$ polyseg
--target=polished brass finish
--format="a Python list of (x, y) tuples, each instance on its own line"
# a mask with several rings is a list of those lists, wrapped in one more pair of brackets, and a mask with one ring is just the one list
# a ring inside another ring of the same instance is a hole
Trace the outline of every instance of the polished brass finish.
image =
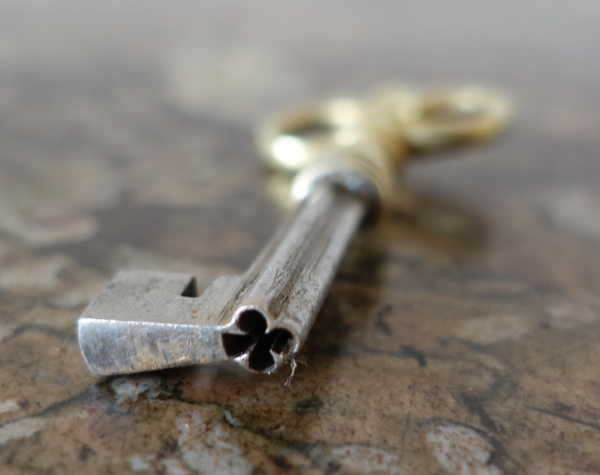
[(297, 107), (272, 116), (264, 121), (257, 134), (258, 146), (266, 162), (270, 167), (294, 173), (298, 172), (323, 157), (325, 153), (334, 148), (351, 147), (364, 142), (374, 142), (384, 149), (397, 167), (413, 156), (409, 152), (424, 152), (462, 143), (483, 141), (499, 133), (507, 124), (511, 111), (508, 99), (497, 91), (477, 86), (465, 86), (420, 92), (404, 87), (396, 86), (382, 88), (361, 99), (340, 97)]

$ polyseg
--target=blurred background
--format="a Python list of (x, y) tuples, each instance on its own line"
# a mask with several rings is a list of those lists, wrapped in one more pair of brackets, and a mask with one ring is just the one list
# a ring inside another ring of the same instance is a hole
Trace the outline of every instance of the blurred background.
[[(0, 1), (0, 378), (5, 403), (0, 404), (0, 461), (7, 470), (64, 473), (127, 473), (138, 467), (172, 475), (203, 469), (189, 453), (213, 454), (214, 440), (228, 440), (244, 458), (239, 473), (306, 473), (334, 473), (434, 473), (520, 473), (553, 475), (600, 472), (598, 385), (600, 292), (600, 4), (597, 0), (551, 1), (264, 1), (4, 1)], [(118, 268), (142, 268), (194, 273), (202, 287), (221, 274), (243, 273), (285, 213), (276, 202), (254, 144), (254, 129), (265, 114), (287, 105), (337, 93), (362, 94), (378, 84), (397, 82), (423, 87), (471, 83), (498, 87), (512, 98), (516, 113), (507, 133), (493, 143), (448, 153), (449, 160), (423, 162), (407, 171), (407, 184), (418, 204), (412, 216), (397, 208), (367, 239), (351, 248), (300, 358), (304, 361), (290, 389), (284, 388), (285, 370), (272, 377), (243, 374), (233, 369), (198, 368), (115, 380), (97, 380), (86, 371), (76, 342), (75, 321)], [(182, 413), (197, 425), (181, 425)]]
[[(128, 212), (122, 203), (204, 208), (203, 223), (217, 220), (225, 212), (250, 224), (258, 219), (251, 205), (244, 205), (236, 196), (246, 193), (259, 198), (265, 185), (252, 138), (258, 120), (270, 111), (289, 104), (341, 92), (360, 94), (381, 83), (405, 82), (417, 86), (472, 83), (496, 86), (511, 95), (517, 112), (510, 129), (508, 146), (473, 148), (463, 160), (433, 162), (409, 172), (410, 186), (433, 187), (477, 206), (490, 225), (504, 219), (500, 202), (531, 210), (588, 240), (599, 240), (598, 158), (600, 114), (600, 64), (595, 60), (600, 39), (600, 5), (592, 0), (563, 5), (541, 1), (484, 4), (476, 1), (434, 2), (251, 2), (183, 2), (121, 1), (84, 4), (77, 2), (1, 2), (0, 17), (0, 232), (37, 249), (86, 241), (99, 230), (103, 218), (114, 226), (77, 258), (110, 269), (106, 252), (127, 238), (133, 246), (149, 242), (147, 225), (159, 219), (155, 210)], [(254, 246), (238, 236), (208, 255), (195, 248), (182, 250), (203, 259), (244, 267), (272, 230), (279, 216), (267, 199)], [(214, 240), (204, 224), (187, 230)], [(128, 220), (139, 222), (140, 231), (131, 231)], [(109, 208), (122, 210), (116, 214), (98, 213)]]
[[(536, 186), (542, 195), (560, 181), (563, 194), (544, 203), (549, 213), (565, 220), (563, 206), (596, 206), (598, 127), (600, 123), (598, 83), (600, 67), (595, 59), (600, 41), (600, 5), (592, 0), (563, 5), (541, 1), (483, 4), (477, 1), (433, 2), (304, 2), (295, 4), (276, 2), (104, 2), (97, 4), (4, 1), (0, 5), (0, 156), (4, 172), (0, 177), (1, 230), (37, 246), (88, 237), (97, 226), (87, 211), (114, 205), (125, 194), (134, 200), (186, 206), (217, 199), (205, 185), (219, 180), (233, 193), (240, 180), (255, 179), (261, 167), (254, 163), (253, 131), (259, 117), (281, 106), (338, 92), (363, 93), (374, 85), (399, 81), (420, 86), (476, 82), (495, 86), (511, 94), (518, 112), (510, 133), (512, 149), (499, 154), (484, 147), (471, 153), (471, 161), (446, 162), (416, 169), (414, 180), (420, 184), (446, 175), (447, 186), (486, 190), (473, 198), (494, 202), (494, 189), (500, 186), (503, 192), (527, 184)], [(598, 224), (578, 223), (578, 232), (598, 238)], [(247, 157), (246, 175), (233, 171)], [(43, 222), (61, 219), (60, 230)], [(44, 187), (32, 190), (39, 179)], [(8, 169), (20, 170), (8, 177)]]

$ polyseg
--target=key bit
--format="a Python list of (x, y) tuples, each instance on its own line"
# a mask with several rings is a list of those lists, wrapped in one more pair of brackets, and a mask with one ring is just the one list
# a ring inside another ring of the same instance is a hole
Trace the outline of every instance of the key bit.
[(232, 359), (250, 371), (271, 373), (294, 358), (304, 342), (322, 305), (341, 259), (354, 234), (361, 225), (373, 220), (392, 194), (396, 171), (413, 152), (432, 150), (485, 139), (496, 134), (506, 123), (509, 111), (505, 99), (497, 93), (479, 88), (465, 87), (452, 90), (420, 94), (401, 88), (387, 89), (361, 100), (340, 98), (299, 108), (274, 117), (263, 125), (258, 134), (259, 146), (268, 165), (296, 174), (291, 193), (298, 202), (297, 209), (272, 238), (244, 275), (219, 277), (199, 296), (193, 275), (159, 272), (121, 271), (89, 306), (78, 321), (79, 343), (88, 368), (96, 375), (129, 373)]

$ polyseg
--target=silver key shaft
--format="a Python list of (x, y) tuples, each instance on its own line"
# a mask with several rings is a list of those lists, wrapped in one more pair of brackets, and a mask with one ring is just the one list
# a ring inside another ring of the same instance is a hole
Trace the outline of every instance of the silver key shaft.
[(79, 320), (79, 342), (87, 365), (94, 374), (105, 375), (145, 371), (185, 365), (206, 363), (231, 359), (250, 370), (271, 373), (295, 355), (305, 340), (320, 309), (344, 252), (366, 212), (366, 203), (356, 195), (324, 181), (319, 183), (274, 236), (243, 276), (227, 276), (219, 278), (198, 298), (194, 292), (195, 280), (191, 275), (140, 271), (121, 272), (90, 305)]
[(244, 275), (244, 285), (223, 312), (223, 316), (232, 314), (240, 329), (252, 327), (260, 336), (253, 349), (247, 345), (245, 336), (224, 335), (224, 349), (231, 356), (237, 356), (237, 360), (250, 370), (272, 372), (288, 357), (295, 355), (305, 340), (322, 305), (340, 262), (366, 211), (366, 205), (359, 197), (330, 183), (322, 182), (316, 186), (307, 199), (301, 203), (293, 216), (283, 225)]

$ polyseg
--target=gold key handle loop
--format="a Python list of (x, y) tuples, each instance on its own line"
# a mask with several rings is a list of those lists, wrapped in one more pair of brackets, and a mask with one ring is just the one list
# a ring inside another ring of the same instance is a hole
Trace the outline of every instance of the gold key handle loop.
[(426, 152), (489, 139), (500, 132), (505, 126), (510, 115), (509, 103), (503, 95), (493, 90), (476, 86), (464, 86), (458, 88), (434, 90), (421, 93), (405, 87), (389, 87), (378, 91), (362, 99), (341, 97), (292, 109), (273, 116), (264, 122), (258, 133), (258, 145), (266, 162), (271, 167), (295, 173), (316, 162), (333, 149), (340, 148), (350, 148), (365, 142), (376, 143), (398, 168), (414, 152)]

